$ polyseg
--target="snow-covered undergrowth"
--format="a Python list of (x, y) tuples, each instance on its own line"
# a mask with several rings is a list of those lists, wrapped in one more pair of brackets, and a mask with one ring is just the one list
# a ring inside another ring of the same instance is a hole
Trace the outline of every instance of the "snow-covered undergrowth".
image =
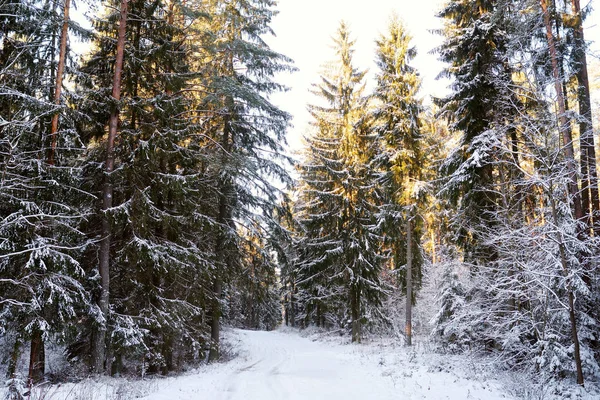
[[(419, 329), (423, 334), (413, 338), (414, 345), (410, 348), (403, 346), (401, 338), (392, 338), (384, 336), (368, 335), (360, 345), (351, 345), (349, 336), (314, 327), (310, 327), (297, 333), (313, 341), (322, 342), (329, 345), (346, 347), (346, 350), (360, 358), (365, 364), (376, 365), (380, 367), (382, 375), (389, 377), (402, 395), (398, 398), (423, 399), (484, 399), (507, 398), (530, 400), (596, 400), (600, 398), (600, 387), (597, 382), (589, 381), (584, 389), (571, 380), (544, 380), (537, 376), (518, 371), (506, 371), (496, 357), (476, 353), (448, 354), (441, 351), (439, 345), (432, 342), (430, 337), (424, 334), (428, 328), (425, 322)], [(282, 328), (289, 333), (296, 332), (294, 329)]]
[[(229, 364), (238, 358), (241, 343), (235, 331), (225, 329), (222, 341), (222, 363), (213, 365), (203, 365), (196, 368), (191, 368), (180, 375), (165, 376), (155, 375), (140, 377), (87, 377), (73, 367), (66, 359), (62, 348), (58, 346), (50, 346), (46, 355), (46, 367), (51, 377), (57, 376), (63, 382), (54, 384), (47, 382), (28, 388), (24, 378), (27, 374), (26, 367), (29, 353), (26, 349), (20, 357), (17, 384), (23, 397), (12, 397), (8, 387), (10, 382), (6, 381), (4, 387), (0, 387), (0, 400), (126, 400), (144, 398), (166, 386), (171, 382), (191, 376), (201, 379), (205, 376), (210, 377), (213, 370), (217, 369)], [(4, 376), (6, 371), (2, 371)]]

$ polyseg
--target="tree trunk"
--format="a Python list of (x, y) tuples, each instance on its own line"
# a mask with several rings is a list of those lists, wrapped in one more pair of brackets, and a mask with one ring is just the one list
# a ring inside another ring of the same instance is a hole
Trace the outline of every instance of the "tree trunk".
[(578, 88), (577, 92), (578, 96), (579, 112), (581, 118), (579, 123), (580, 131), (580, 142), (582, 170), (585, 168), (587, 175), (582, 177), (587, 184), (581, 189), (589, 195), (589, 208), (584, 210), (585, 214), (590, 216), (591, 224), (590, 228), (594, 231), (595, 235), (600, 234), (599, 214), (600, 210), (600, 203), (598, 189), (595, 147), (592, 122), (592, 113), (588, 73), (587, 68), (587, 60), (585, 48), (585, 42), (580, 5), (580, 0), (572, 0), (572, 10), (575, 17), (573, 29), (573, 34), (575, 42), (574, 58)]
[(292, 327), (296, 327), (295, 307), (295, 302), (294, 295), (295, 287), (293, 284), (291, 289), (290, 296), (290, 323)]
[(220, 277), (215, 280), (213, 288), (213, 294), (215, 298), (213, 300), (212, 309), (211, 316), (212, 314), (211, 327), (211, 344), (209, 354), (209, 362), (212, 362), (218, 360), (220, 355), (220, 320), (221, 314), (220, 299), (222, 295), (222, 281)]
[[(70, 0), (65, 0), (64, 5), (63, 20), (60, 43), (59, 58), (58, 67), (56, 75), (54, 95), (54, 103), (57, 107), (60, 106), (60, 102), (63, 78), (66, 59), (66, 49), (68, 37), (69, 12), (70, 10)], [(52, 117), (50, 136), (51, 142), (50, 151), (48, 157), (48, 164), (54, 165), (58, 138), (57, 131), (58, 133), (59, 111), (57, 110)]]
[(552, 32), (552, 25), (549, 14), (546, 0), (540, 0), (541, 7), (543, 12), (544, 23), (546, 28), (546, 36), (548, 44), (554, 81), (554, 85), (557, 96), (559, 125), (559, 131), (561, 135), (563, 143), (565, 156), (568, 164), (568, 172), (570, 181), (569, 186), (569, 191), (573, 205), (574, 214), (577, 220), (582, 220), (583, 214), (577, 179), (577, 167), (575, 161), (572, 136), (570, 132), (569, 125), (566, 116), (565, 99), (560, 76), (556, 49), (554, 41), (554, 36)]
[[(584, 379), (582, 369), (582, 363), (580, 353), (580, 345), (578, 337), (575, 311), (574, 296), (571, 283), (569, 282), (567, 287), (569, 307), (569, 313), (571, 328), (571, 334), (574, 347), (574, 357), (576, 366), (577, 382), (580, 385), (584, 386)], [(569, 276), (569, 268), (562, 234), (558, 228), (559, 224), (556, 203), (552, 194), (552, 183), (551, 186), (549, 196), (553, 220), (556, 227), (556, 233), (561, 265), (565, 276)]]
[(407, 244), (407, 252), (406, 275), (406, 315), (405, 326), (406, 346), (412, 346), (412, 228), (411, 215), (409, 211), (407, 218), (406, 224)]
[(20, 353), (20, 349), (22, 344), (21, 337), (17, 336), (14, 343), (13, 350), (11, 353), (9, 362), (7, 370), (7, 378), (12, 379), (16, 377), (16, 375)]
[(351, 304), (351, 314), (352, 322), (351, 320), (352, 328), (352, 342), (361, 343), (361, 332), (360, 309), (360, 290), (357, 284), (351, 284), (350, 290)]
[[(229, 261), (224, 247), (226, 243), (226, 234), (225, 230), (230, 227), (231, 218), (231, 214), (229, 202), (230, 188), (231, 183), (226, 176), (219, 179), (219, 188), (221, 192), (219, 196), (219, 209), (217, 218), (217, 222), (221, 230), (218, 235), (215, 247), (215, 252), (217, 261), (222, 261), (226, 267)], [(215, 281), (213, 285), (213, 298), (211, 314), (212, 315), (211, 326), (211, 345), (209, 355), (209, 361), (216, 361), (220, 355), (220, 319), (222, 312), (220, 302), (222, 294), (223, 276), (223, 271), (216, 271)], [(228, 162), (228, 158), (232, 147), (231, 143), (232, 139), (232, 135), (230, 123), (230, 115), (225, 115), (223, 123), (223, 132), (221, 140), (221, 151), (222, 169), (224, 169)], [(229, 97), (225, 99), (226, 108), (233, 113), (233, 99)]]
[[(569, 133), (568, 124), (565, 113), (565, 100), (560, 78), (556, 51), (548, 9), (546, 0), (540, 0), (544, 20), (552, 67), (555, 89), (557, 93), (558, 108), (559, 114), (559, 130), (562, 136), (565, 155), (568, 163), (569, 185), (569, 190), (573, 204), (574, 212), (576, 220), (582, 220), (583, 214), (578, 190), (577, 179), (577, 171), (575, 163), (572, 139)], [(581, 385), (584, 384), (576, 322), (572, 288), (568, 288), (569, 306), (569, 313), (570, 317), (572, 338), (574, 346), (574, 355), (577, 372), (577, 383)], [(559, 231), (558, 233), (559, 247), (561, 262), (565, 274), (568, 275), (569, 269), (563, 242)], [(549, 197), (551, 203), (554, 222), (558, 227), (558, 220), (555, 202), (551, 191)]]
[(115, 65), (112, 90), (112, 97), (115, 102), (110, 115), (106, 154), (105, 171), (105, 179), (102, 196), (103, 201), (102, 210), (102, 219), (99, 261), (99, 272), (101, 279), (101, 292), (99, 302), (99, 306), (103, 319), (95, 335), (93, 362), (93, 368), (95, 373), (103, 373), (105, 369), (106, 347), (106, 335), (109, 312), (110, 272), (110, 261), (111, 229), (109, 211), (113, 205), (113, 188), (111, 180), (111, 175), (114, 169), (114, 143), (117, 133), (119, 114), (119, 104), (121, 93), (121, 78), (123, 67), (128, 4), (128, 0), (122, 0), (121, 4)]
[(39, 382), (43, 379), (45, 371), (45, 352), (44, 343), (41, 330), (35, 328), (32, 333), (30, 354), (30, 358), (28, 380), (30, 386), (35, 383)]

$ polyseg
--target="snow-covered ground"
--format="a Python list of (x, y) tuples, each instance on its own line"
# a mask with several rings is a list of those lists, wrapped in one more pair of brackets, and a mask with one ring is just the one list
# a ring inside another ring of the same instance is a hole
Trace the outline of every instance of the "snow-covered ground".
[(419, 348), (408, 350), (389, 341), (378, 341), (360, 345), (343, 344), (341, 339), (313, 339), (299, 335), (297, 331), (277, 331), (271, 332), (234, 330), (229, 332), (228, 339), (238, 356), (229, 362), (209, 365), (179, 377), (132, 382), (121, 379), (109, 379), (50, 387), (42, 398), (54, 400), (104, 400), (142, 398), (150, 400), (206, 399), (217, 400), (322, 400), (453, 399), (476, 399), (489, 400), (513, 398), (495, 377), (481, 372), (465, 358), (434, 355)]
[[(553, 393), (552, 386), (537, 386), (520, 374), (501, 373), (488, 361), (479, 357), (439, 355), (426, 347), (426, 341), (418, 341), (416, 346), (409, 348), (399, 345), (396, 339), (371, 339), (368, 343), (353, 345), (347, 343), (348, 338), (329, 336), (309, 331), (283, 330), (274, 332), (231, 330), (226, 331), (227, 346), (235, 357), (227, 362), (208, 365), (176, 377), (135, 380), (116, 378), (89, 379), (81, 382), (35, 388), (26, 400), (116, 400), (144, 399), (151, 400), (194, 400), (198, 399), (227, 400), (390, 400), (424, 399), (433, 400), (450, 399), (454, 400), (473, 399), (489, 400), (504, 399), (597, 399), (599, 392), (574, 386), (562, 386), (561, 391)], [(6, 395), (0, 389), (0, 400)]]

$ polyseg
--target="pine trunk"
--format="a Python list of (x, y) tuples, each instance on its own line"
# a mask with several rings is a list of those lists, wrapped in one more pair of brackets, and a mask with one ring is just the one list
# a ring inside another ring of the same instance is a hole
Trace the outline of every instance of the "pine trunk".
[(595, 147), (592, 122), (592, 113), (589, 82), (587, 67), (587, 58), (585, 48), (585, 42), (580, 5), (580, 0), (572, 0), (572, 10), (575, 17), (575, 23), (573, 29), (573, 36), (575, 40), (575, 49), (573, 54), (574, 58), (578, 88), (577, 93), (578, 97), (580, 120), (579, 124), (580, 130), (581, 168), (586, 173), (583, 177), (583, 181), (586, 183), (582, 189), (589, 198), (589, 207), (584, 209), (585, 214), (591, 222), (590, 227), (596, 235), (600, 234), (599, 214), (600, 208), (600, 203), (598, 189)]
[(407, 243), (407, 253), (406, 276), (406, 315), (405, 326), (406, 346), (412, 346), (412, 229), (411, 216), (409, 212), (407, 219), (406, 225)]
[(294, 294), (295, 288), (293, 285), (292, 288), (290, 295), (290, 322), (292, 327), (296, 327), (295, 305), (295, 301)]
[[(70, 9), (70, 0), (65, 0), (64, 5), (63, 20), (60, 43), (59, 58), (58, 67), (56, 75), (54, 95), (54, 104), (58, 107), (60, 104), (63, 78), (66, 60), (66, 51), (68, 36), (69, 13)], [(54, 165), (58, 138), (58, 133), (59, 112), (57, 110), (52, 117), (51, 124), (51, 129), (50, 133), (51, 143), (50, 151), (48, 157), (48, 164)]]
[(351, 284), (350, 293), (351, 300), (352, 334), (352, 342), (361, 343), (361, 332), (360, 309), (360, 290), (356, 284)]
[(22, 344), (20, 336), (17, 336), (11, 353), (7, 370), (7, 378), (12, 379), (16, 377), (16, 375), (20, 353), (21, 345)]
[(31, 341), (30, 356), (28, 380), (30, 386), (35, 383), (39, 382), (43, 379), (45, 372), (45, 348), (42, 333), (43, 332), (36, 328), (32, 333)]
[[(577, 381), (578, 385), (584, 385), (584, 379), (582, 369), (582, 364), (580, 352), (580, 345), (578, 337), (573, 290), (570, 283), (567, 292), (568, 290), (568, 295), (569, 313), (571, 329), (571, 334), (574, 347), (574, 358), (576, 367)], [(565, 277), (569, 276), (569, 268), (563, 238), (561, 233), (558, 229), (556, 233), (560, 259), (561, 264)], [(552, 190), (550, 190), (549, 199), (551, 207), (553, 222), (558, 228), (559, 222), (556, 203), (552, 194)]]
[(102, 225), (99, 260), (99, 272), (101, 279), (101, 292), (99, 302), (99, 307), (104, 320), (100, 325), (95, 335), (93, 362), (93, 368), (96, 373), (103, 373), (105, 369), (106, 347), (106, 335), (109, 312), (110, 270), (111, 225), (108, 213), (113, 205), (113, 188), (111, 180), (111, 175), (114, 169), (114, 144), (117, 133), (119, 114), (119, 104), (121, 93), (121, 78), (123, 67), (126, 28), (128, 7), (128, 0), (122, 0), (121, 4), (117, 46), (116, 51), (115, 69), (113, 78), (112, 97), (115, 102), (110, 115), (106, 154), (105, 171), (105, 181), (102, 196), (103, 201), (102, 210)]
[(566, 115), (565, 99), (559, 69), (557, 54), (552, 27), (547, 5), (546, 0), (540, 0), (541, 7), (543, 12), (544, 23), (546, 28), (546, 36), (548, 44), (551, 62), (554, 85), (557, 97), (558, 108), (559, 128), (563, 143), (565, 156), (568, 164), (568, 172), (570, 181), (569, 186), (569, 191), (573, 205), (574, 215), (577, 220), (582, 220), (583, 214), (581, 199), (579, 192), (577, 178), (577, 168), (574, 155), (573, 141)]

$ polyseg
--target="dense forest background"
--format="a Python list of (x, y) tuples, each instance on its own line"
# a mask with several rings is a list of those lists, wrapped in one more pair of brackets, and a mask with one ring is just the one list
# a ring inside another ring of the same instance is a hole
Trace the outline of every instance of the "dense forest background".
[[(301, 328), (315, 326), (349, 335), (354, 343), (373, 333), (401, 336), (408, 346), (413, 338), (412, 306), (435, 298), (431, 338), (444, 352), (490, 351), (508, 368), (535, 372), (544, 378), (573, 379), (579, 384), (600, 378), (600, 276), (598, 265), (600, 215), (594, 123), (600, 107), (591, 101), (597, 60), (588, 61), (583, 21), (588, 11), (577, 0), (450, 0), (441, 11), (443, 44), (435, 50), (446, 66), (440, 75), (451, 79), (450, 94), (425, 107), (421, 99), (419, 72), (410, 65), (417, 52), (400, 19), (394, 16), (376, 43), (376, 85), (367, 92), (364, 71), (353, 62), (353, 34), (343, 21), (334, 35), (332, 56), (313, 88), (315, 103), (308, 106), (313, 122), (298, 160), (286, 155), (285, 136), (292, 117), (272, 103), (269, 95), (287, 89), (274, 78), (294, 71), (293, 62), (264, 43), (277, 5), (274, 0), (108, 0), (98, 4), (67, 0), (0, 0), (0, 357), (11, 388), (52, 378), (45, 367), (47, 349), (60, 348), (72, 367), (69, 374), (164, 374), (220, 358), (221, 325), (272, 330), (282, 323)], [(69, 16), (74, 6), (89, 8), (91, 27), (84, 27)], [(82, 58), (72, 50), (75, 45), (90, 48)]]

